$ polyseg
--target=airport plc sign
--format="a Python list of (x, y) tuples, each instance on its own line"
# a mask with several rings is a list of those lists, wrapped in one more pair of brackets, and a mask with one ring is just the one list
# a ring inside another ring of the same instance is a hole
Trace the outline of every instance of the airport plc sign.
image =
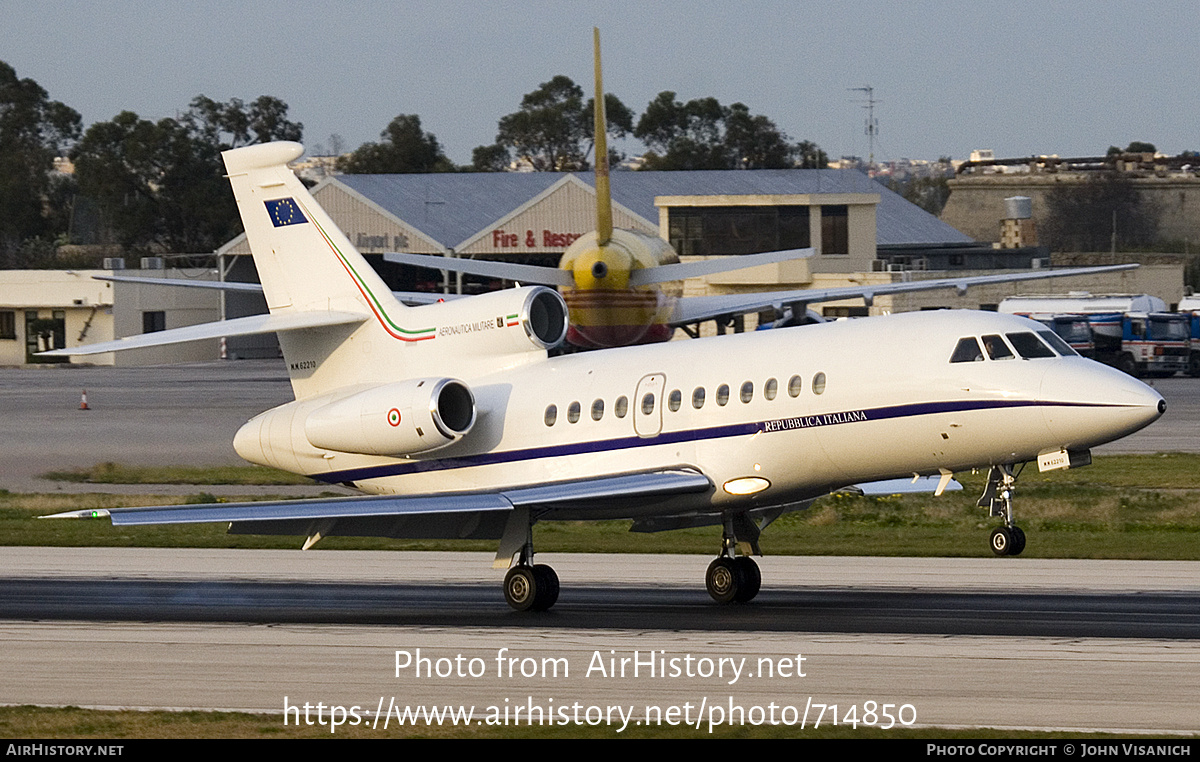
[(561, 233), (543, 229), (539, 235), (533, 230), (525, 230), (523, 237), (520, 233), (507, 231), (499, 228), (492, 231), (492, 246), (497, 249), (565, 249), (583, 234), (577, 233)]

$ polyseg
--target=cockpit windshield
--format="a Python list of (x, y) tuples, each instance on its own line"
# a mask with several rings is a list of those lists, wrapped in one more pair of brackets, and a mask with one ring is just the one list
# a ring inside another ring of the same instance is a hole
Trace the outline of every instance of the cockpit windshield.
[(1005, 334), (1006, 336), (1023, 358), (1030, 359), (1054, 357), (1055, 353), (1032, 333), (1022, 332)]
[(1061, 355), (1066, 356), (1078, 356), (1078, 353), (1061, 337), (1052, 331), (1039, 331), (1036, 333)]
[(1053, 358), (1057, 356), (1055, 351), (1064, 356), (1078, 355), (1075, 351), (1052, 331), (1040, 331), (1041, 340), (1032, 332), (1009, 333), (1002, 336), (998, 334), (985, 335), (978, 339), (974, 337), (964, 337), (959, 340), (950, 359), (950, 363), (977, 362), (982, 361), (986, 358), (995, 361), (1016, 359), (1017, 355), (1025, 359)]
[(949, 362), (953, 363), (976, 362), (981, 362), (984, 358), (978, 342), (974, 337), (966, 337), (959, 340)]

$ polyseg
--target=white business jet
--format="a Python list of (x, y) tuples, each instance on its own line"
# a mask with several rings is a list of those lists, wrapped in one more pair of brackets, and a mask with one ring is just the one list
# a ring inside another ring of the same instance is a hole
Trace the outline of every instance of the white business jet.
[(58, 351), (79, 354), (224, 335), (278, 331), (296, 399), (253, 418), (235, 435), (235, 449), (245, 460), (352, 486), (373, 496), (299, 501), (76, 511), (59, 517), (111, 517), (113, 524), (229, 522), (231, 532), (305, 536), (304, 548), (332, 535), (500, 540), (496, 566), (509, 569), (503, 586), (513, 608), (545, 610), (556, 602), (560, 582), (550, 566), (534, 564), (532, 527), (537, 521), (627, 519), (635, 532), (709, 525), (723, 526), (722, 547), (706, 573), (707, 589), (718, 602), (748, 602), (759, 590), (759, 534), (775, 519), (841, 487), (919, 475), (935, 478), (939, 494), (959, 470), (987, 466), (990, 480), (981, 502), (1004, 520), (990, 539), (997, 554), (1019, 553), (1025, 542), (1011, 512), (1014, 467), (1037, 460), (1042, 470), (1086, 463), (1089, 449), (1137, 431), (1162, 415), (1166, 405), (1156, 392), (1125, 374), (1081, 357), (1039, 323), (1012, 316), (968, 311), (923, 312), (550, 357), (568, 328), (567, 306), (556, 291), (535, 285), (418, 307), (402, 306), (286, 166), (304, 150), (296, 143), (273, 143), (228, 150), (224, 158), (271, 314)]

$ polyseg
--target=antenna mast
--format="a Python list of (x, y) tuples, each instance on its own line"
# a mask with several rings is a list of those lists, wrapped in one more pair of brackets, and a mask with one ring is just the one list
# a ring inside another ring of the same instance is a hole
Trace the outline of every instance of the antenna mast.
[(864, 108), (868, 110), (868, 114), (865, 125), (865, 133), (869, 139), (869, 151), (868, 168), (874, 168), (874, 144), (876, 136), (878, 133), (878, 121), (874, 118), (873, 111), (875, 104), (882, 102), (873, 98), (873, 88), (869, 84), (865, 86), (857, 88), (847, 88), (851, 91), (863, 92), (866, 96), (866, 101), (856, 101), (860, 103), (865, 103)]

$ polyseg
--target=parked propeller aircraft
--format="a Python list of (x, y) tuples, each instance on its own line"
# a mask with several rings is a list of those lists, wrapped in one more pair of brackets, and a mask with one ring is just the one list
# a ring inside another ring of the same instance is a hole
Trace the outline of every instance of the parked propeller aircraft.
[(635, 532), (721, 525), (722, 542), (705, 584), (717, 602), (750, 601), (759, 591), (760, 533), (775, 519), (841, 487), (918, 475), (935, 476), (939, 494), (956, 470), (989, 467), (988, 487), (980, 502), (1003, 519), (990, 538), (996, 554), (1017, 554), (1026, 543), (1011, 511), (1015, 466), (1036, 460), (1043, 470), (1083, 464), (1091, 447), (1125, 436), (1158, 419), (1166, 407), (1158, 393), (1123, 373), (1083, 358), (1038, 323), (1013, 316), (964, 311), (922, 312), (552, 357), (546, 351), (564, 339), (569, 321), (564, 297), (548, 287), (528, 286), (416, 307), (401, 304), (287, 167), (304, 149), (294, 142), (234, 148), (223, 156), (271, 313), (50, 353), (87, 354), (226, 335), (278, 332), (296, 400), (252, 418), (234, 437), (237, 452), (249, 461), (356, 487), (373, 496), (278, 502), (75, 511), (57, 517), (110, 517), (114, 524), (228, 522), (232, 533), (303, 535), (305, 548), (331, 535), (499, 540), (496, 566), (507, 569), (504, 596), (516, 609), (548, 609), (559, 597), (559, 578), (549, 566), (534, 563), (533, 524), (542, 520), (628, 519)]

